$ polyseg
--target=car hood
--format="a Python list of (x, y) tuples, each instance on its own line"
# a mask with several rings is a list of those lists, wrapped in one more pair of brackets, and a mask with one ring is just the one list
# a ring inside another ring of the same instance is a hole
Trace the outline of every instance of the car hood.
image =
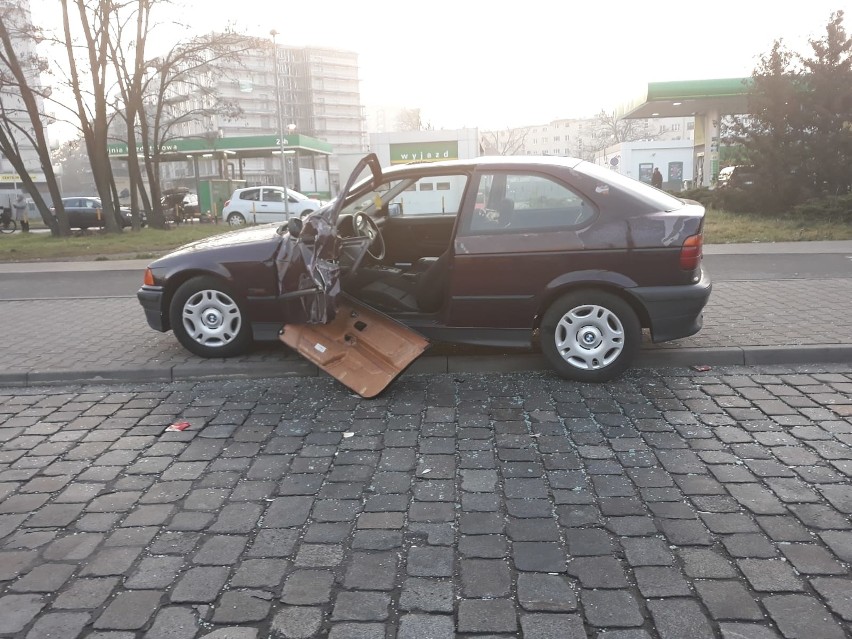
[(244, 244), (277, 240), (282, 237), (276, 232), (280, 225), (274, 223), (253, 227), (243, 228), (195, 241), (178, 248), (159, 259), (164, 259), (179, 255), (222, 248)]

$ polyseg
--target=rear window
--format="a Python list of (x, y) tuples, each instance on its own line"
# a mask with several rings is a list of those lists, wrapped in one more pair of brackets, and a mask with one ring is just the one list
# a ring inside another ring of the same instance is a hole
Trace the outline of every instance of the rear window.
[(260, 189), (250, 189), (244, 191), (240, 193), (239, 198), (245, 200), (258, 201), (259, 199)]
[(664, 211), (671, 211), (679, 209), (685, 206), (683, 201), (669, 194), (630, 177), (624, 176), (615, 171), (584, 161), (577, 165), (574, 170), (581, 174), (604, 183), (641, 200), (657, 210)]

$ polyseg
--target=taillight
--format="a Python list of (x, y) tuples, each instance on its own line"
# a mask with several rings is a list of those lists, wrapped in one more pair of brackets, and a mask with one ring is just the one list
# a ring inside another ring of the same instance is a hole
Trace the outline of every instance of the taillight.
[(230, 203), (230, 199), (226, 201), (225, 200), (223, 207), (223, 208), (228, 206)]
[(154, 286), (154, 277), (150, 268), (146, 268), (143, 280), (143, 284), (149, 286)]
[(699, 267), (702, 257), (703, 235), (700, 233), (686, 238), (682, 246), (680, 254), (680, 267), (684, 270), (692, 271)]

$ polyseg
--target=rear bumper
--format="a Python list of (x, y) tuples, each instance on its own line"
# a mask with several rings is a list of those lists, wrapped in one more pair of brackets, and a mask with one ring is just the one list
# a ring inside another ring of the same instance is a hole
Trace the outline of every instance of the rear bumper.
[(703, 324), (703, 310), (710, 296), (712, 285), (709, 279), (703, 271), (700, 280), (694, 284), (683, 286), (639, 287), (630, 290), (640, 301), (646, 309), (650, 322), (652, 342), (662, 342), (690, 336), (698, 332)]
[(163, 291), (161, 287), (142, 286), (137, 292), (137, 298), (142, 306), (149, 326), (157, 331), (164, 332), (170, 329), (168, 319), (163, 311), (162, 305)]

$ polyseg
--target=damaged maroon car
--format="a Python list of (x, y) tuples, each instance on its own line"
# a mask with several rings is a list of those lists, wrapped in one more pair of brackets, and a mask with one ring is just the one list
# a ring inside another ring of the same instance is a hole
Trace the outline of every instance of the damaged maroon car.
[(600, 382), (615, 378), (628, 368), (641, 343), (643, 327), (655, 343), (690, 336), (699, 330), (711, 286), (702, 268), (703, 206), (675, 197), (604, 168), (576, 159), (551, 157), (490, 157), (400, 166), (382, 170), (374, 154), (363, 159), (336, 200), (322, 209), (278, 227), (271, 225), (243, 229), (190, 244), (150, 264), (138, 295), (150, 326), (162, 332), (171, 329), (184, 347), (202, 357), (226, 357), (243, 353), (254, 340), (279, 339), (366, 397), (376, 394), (433, 341), (527, 349), (538, 345), (558, 374), (577, 381)]

